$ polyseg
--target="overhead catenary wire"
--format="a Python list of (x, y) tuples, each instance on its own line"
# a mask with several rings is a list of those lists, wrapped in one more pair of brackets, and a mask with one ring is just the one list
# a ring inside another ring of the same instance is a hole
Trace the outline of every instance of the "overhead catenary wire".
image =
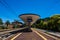
[[(4, 0), (0, 0), (0, 2), (5, 8), (10, 9), (8, 10), (12, 12), (11, 15), (12, 13), (15, 17), (17, 15), (15, 11), (10, 7), (12, 6), (9, 6), (7, 2)], [(8, 17), (6, 14), (6, 19)]]
[[(4, 3), (0, 0), (0, 4), (4, 5), (6, 7)], [(7, 18), (10, 18), (6, 15), (3, 15)]]
[(4, 0), (3, 1), (7, 6), (13, 14), (13, 15), (17, 15), (15, 11), (12, 9), (10, 5), (8, 5), (8, 3)]
[(4, 6), (6, 7), (4, 8), (10, 9), (8, 10), (12, 12), (11, 15), (13, 13), (14, 16), (17, 15), (15, 11), (10, 7), (12, 6), (9, 6), (7, 2), (4, 0), (0, 1), (0, 3)]

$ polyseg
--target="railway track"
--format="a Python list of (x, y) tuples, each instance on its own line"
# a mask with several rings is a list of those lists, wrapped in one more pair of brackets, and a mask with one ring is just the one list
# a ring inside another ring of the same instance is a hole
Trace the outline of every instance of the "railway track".
[(10, 36), (22, 31), (26, 29), (27, 27), (23, 28), (21, 28), (13, 30), (2, 32), (0, 34), (0, 39), (3, 40), (4, 40)]

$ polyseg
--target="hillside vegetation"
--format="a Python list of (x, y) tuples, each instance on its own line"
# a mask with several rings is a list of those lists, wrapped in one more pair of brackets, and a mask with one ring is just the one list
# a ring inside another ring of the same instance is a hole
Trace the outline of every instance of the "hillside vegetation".
[(53, 16), (42, 19), (40, 17), (40, 19), (36, 21), (37, 22), (33, 24), (32, 27), (39, 28), (39, 29), (43, 29), (47, 30), (56, 31), (60, 32), (60, 15), (53, 15)]

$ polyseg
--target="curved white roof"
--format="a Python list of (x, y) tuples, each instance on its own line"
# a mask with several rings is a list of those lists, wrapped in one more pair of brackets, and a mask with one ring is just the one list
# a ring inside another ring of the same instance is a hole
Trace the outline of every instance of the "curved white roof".
[(32, 20), (31, 25), (36, 22), (39, 18), (41, 16), (34, 14), (23, 14), (18, 16), (26, 23), (28, 23), (27, 20), (28, 17), (32, 17)]

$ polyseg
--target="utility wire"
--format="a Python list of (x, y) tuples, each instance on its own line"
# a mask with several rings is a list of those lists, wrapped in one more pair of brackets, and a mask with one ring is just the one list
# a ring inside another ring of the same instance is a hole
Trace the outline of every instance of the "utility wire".
[(5, 0), (1, 0), (3, 1), (0, 1), (0, 3), (12, 12), (11, 15), (13, 13), (14, 16), (17, 15), (15, 11), (11, 8)]
[(15, 11), (10, 7), (12, 6), (9, 6), (7, 2), (4, 0), (3, 1), (7, 6), (13, 14), (13, 15), (17, 15)]
[[(15, 11), (11, 8), (5, 0), (1, 0), (3, 1), (0, 1), (1, 4), (7, 8), (12, 12), (14, 16), (17, 15)], [(7, 15), (7, 17), (8, 17), (8, 16)]]
[(10, 7), (6, 1), (4, 1), (11, 10), (13, 14), (17, 15), (17, 14), (11, 7), (11, 5)]
[[(0, 3), (6, 7), (4, 3), (3, 4), (1, 0)], [(7, 16), (3, 15), (7, 18), (9, 17), (6, 15)]]

